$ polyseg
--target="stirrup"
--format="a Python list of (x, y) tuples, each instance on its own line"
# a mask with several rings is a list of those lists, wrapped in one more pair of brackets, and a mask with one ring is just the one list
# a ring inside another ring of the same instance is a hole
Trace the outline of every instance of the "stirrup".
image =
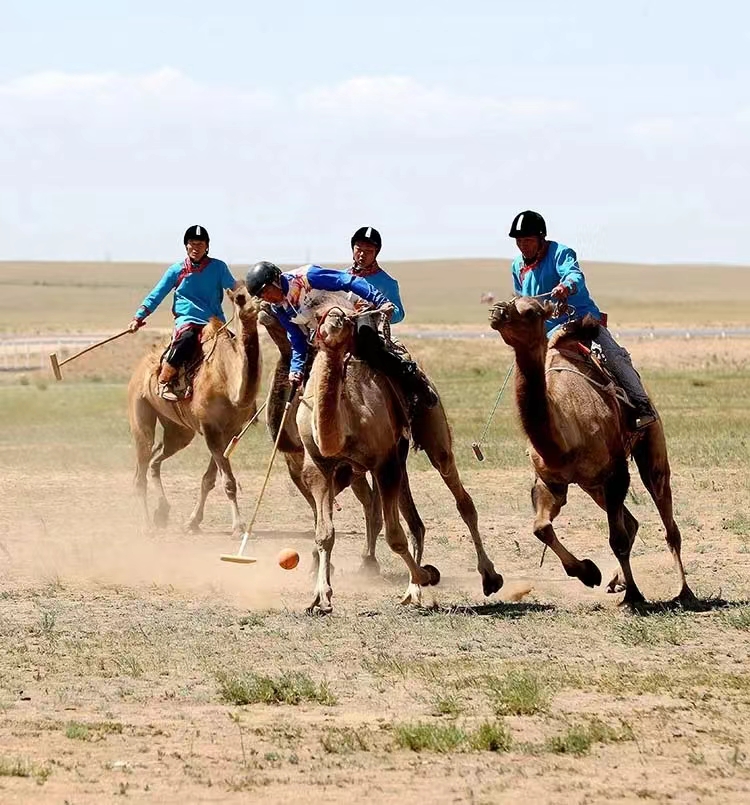
[(173, 388), (171, 381), (167, 382), (160, 382), (158, 385), (159, 396), (166, 401), (175, 402), (180, 399)]
[(659, 419), (659, 415), (654, 412), (650, 412), (640, 416), (635, 419), (634, 430), (639, 431), (644, 430)]

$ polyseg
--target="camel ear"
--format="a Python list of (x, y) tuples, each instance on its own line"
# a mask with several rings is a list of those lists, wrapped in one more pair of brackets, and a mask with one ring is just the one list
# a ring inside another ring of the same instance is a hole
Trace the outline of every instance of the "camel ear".
[(554, 317), (556, 306), (554, 302), (547, 300), (543, 304), (544, 315), (545, 319), (550, 319)]

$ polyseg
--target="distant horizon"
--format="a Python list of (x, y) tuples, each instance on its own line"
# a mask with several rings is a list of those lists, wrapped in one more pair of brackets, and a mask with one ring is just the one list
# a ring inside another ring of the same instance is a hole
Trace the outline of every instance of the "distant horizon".
[[(108, 265), (150, 265), (167, 267), (184, 258), (170, 260), (148, 259), (102, 259), (98, 260), (84, 259), (24, 259), (0, 258), (0, 265), (75, 265), (101, 266)], [(649, 267), (722, 268), (750, 269), (750, 263), (672, 260), (662, 261), (645, 261), (587, 258), (578, 258), (582, 268), (590, 264), (604, 265)], [(444, 257), (398, 258), (378, 261), (382, 268), (387, 271), (389, 265), (399, 264), (467, 262), (487, 262), (512, 261), (514, 257), (499, 256), (493, 257), (474, 256), (470, 257)], [(280, 267), (299, 266), (310, 264), (330, 267), (345, 266), (351, 261), (342, 260), (308, 261), (292, 261), (284, 260), (277, 263)], [(250, 266), (257, 261), (232, 260), (214, 255), (209, 255), (225, 262), (230, 266)]]

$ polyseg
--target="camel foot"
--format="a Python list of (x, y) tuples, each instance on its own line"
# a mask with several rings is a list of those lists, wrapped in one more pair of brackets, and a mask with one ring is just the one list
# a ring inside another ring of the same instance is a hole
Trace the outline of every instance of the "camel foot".
[(422, 566), (421, 565), (421, 569), (428, 574), (430, 578), (425, 584), (425, 586), (434, 586), (440, 583), (441, 576), (440, 571), (434, 566), (430, 564), (426, 564)]
[(685, 584), (679, 594), (673, 599), (673, 603), (678, 605), (686, 609), (693, 609), (700, 608), (701, 604), (700, 600), (696, 597), (690, 588)]
[(602, 580), (601, 572), (595, 563), (588, 559), (581, 560), (581, 567), (576, 575), (583, 584), (589, 587), (599, 586), (601, 584)]
[(359, 570), (360, 574), (368, 576), (380, 576), (380, 567), (377, 559), (373, 556), (362, 556), (362, 563)]
[(185, 524), (184, 529), (185, 533), (194, 534), (198, 534), (202, 533), (200, 523), (190, 520)]
[(503, 587), (504, 581), (503, 576), (493, 570), (482, 573), (482, 586), (484, 595), (488, 597), (497, 592)]
[(626, 589), (625, 595), (619, 605), (629, 607), (632, 611), (637, 612), (641, 610), (646, 603), (646, 600), (635, 584), (632, 588)]
[(169, 512), (170, 508), (168, 504), (161, 502), (154, 512), (153, 518), (154, 524), (157, 528), (164, 528), (167, 526), (169, 518)]
[(400, 601), (400, 604), (404, 606), (410, 605), (421, 606), (421, 589), (419, 585), (412, 583), (410, 583), (407, 588), (406, 592)]
[(330, 614), (333, 608), (331, 603), (332, 593), (332, 588), (329, 586), (324, 589), (323, 592), (317, 592), (315, 597), (310, 605), (306, 610), (306, 614)]

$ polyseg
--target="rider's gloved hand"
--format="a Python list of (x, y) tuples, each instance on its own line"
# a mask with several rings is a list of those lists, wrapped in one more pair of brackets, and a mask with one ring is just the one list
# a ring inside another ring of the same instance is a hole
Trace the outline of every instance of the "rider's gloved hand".
[(390, 320), (395, 311), (395, 305), (389, 301), (381, 306), (380, 311), (387, 320)]

